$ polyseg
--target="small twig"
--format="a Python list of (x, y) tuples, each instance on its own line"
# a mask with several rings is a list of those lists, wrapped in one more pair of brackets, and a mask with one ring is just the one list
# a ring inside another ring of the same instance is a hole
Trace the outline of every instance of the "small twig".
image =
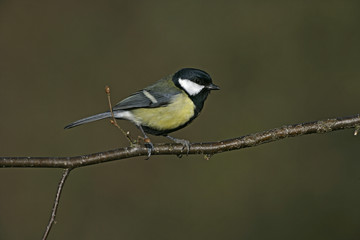
[(130, 134), (129, 132), (125, 132), (117, 123), (116, 119), (113, 112), (111, 101), (110, 92), (110, 88), (109, 86), (105, 86), (105, 91), (107, 95), (108, 102), (110, 111), (111, 112), (112, 120), (111, 118), (110, 123), (117, 127), (123, 134), (128, 140), (130, 142), (131, 146), (134, 144), (133, 140), (131, 139)]
[(73, 169), (69, 168), (66, 168), (64, 171), (61, 179), (58, 186), (56, 196), (54, 202), (54, 203), (51, 214), (50, 219), (47, 226), (44, 234), (42, 238), (42, 240), (46, 240), (52, 227), (55, 222), (56, 213), (59, 205), (59, 202), (63, 187), (67, 178), (68, 177), (70, 172)]

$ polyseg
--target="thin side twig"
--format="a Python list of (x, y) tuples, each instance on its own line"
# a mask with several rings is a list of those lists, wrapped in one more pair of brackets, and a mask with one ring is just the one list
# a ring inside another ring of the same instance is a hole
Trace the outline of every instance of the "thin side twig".
[(105, 86), (105, 91), (107, 95), (108, 103), (110, 111), (112, 118), (110, 121), (111, 123), (112, 124), (119, 129), (128, 140), (130, 142), (131, 146), (134, 144), (133, 140), (131, 139), (130, 134), (129, 132), (125, 132), (117, 123), (116, 119), (113, 112), (110, 93), (110, 88), (109, 86)]
[(58, 186), (56, 196), (54, 202), (54, 203), (51, 214), (50, 219), (47, 226), (43, 236), (42, 239), (42, 240), (46, 240), (54, 223), (55, 223), (55, 219), (59, 204), (59, 202), (63, 187), (68, 176), (69, 176), (70, 172), (73, 169), (69, 168), (66, 168), (64, 171), (61, 179)]

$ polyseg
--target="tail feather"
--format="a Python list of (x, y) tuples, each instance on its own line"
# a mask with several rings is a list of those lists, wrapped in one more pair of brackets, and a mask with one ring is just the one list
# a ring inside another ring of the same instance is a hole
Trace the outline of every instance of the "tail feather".
[(99, 120), (106, 118), (111, 117), (111, 113), (109, 112), (104, 112), (106, 113), (102, 113), (88, 117), (81, 119), (69, 124), (70, 125), (65, 126), (64, 129), (67, 129), (75, 127), (79, 125), (80, 125), (91, 122)]

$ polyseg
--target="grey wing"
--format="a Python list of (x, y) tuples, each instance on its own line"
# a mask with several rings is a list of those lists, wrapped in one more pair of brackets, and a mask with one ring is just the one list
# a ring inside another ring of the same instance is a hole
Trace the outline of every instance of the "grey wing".
[(163, 79), (148, 87), (143, 90), (137, 92), (118, 103), (113, 107), (113, 110), (124, 110), (138, 108), (152, 108), (166, 105), (170, 103), (174, 95), (181, 93), (180, 89), (176, 88), (172, 81), (168, 81), (168, 79)]

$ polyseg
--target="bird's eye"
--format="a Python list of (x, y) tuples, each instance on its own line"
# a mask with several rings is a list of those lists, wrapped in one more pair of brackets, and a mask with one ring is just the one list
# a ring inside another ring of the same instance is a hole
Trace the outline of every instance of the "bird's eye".
[(202, 83), (200, 79), (199, 78), (195, 78), (194, 81), (196, 83), (200, 85), (202, 85)]

